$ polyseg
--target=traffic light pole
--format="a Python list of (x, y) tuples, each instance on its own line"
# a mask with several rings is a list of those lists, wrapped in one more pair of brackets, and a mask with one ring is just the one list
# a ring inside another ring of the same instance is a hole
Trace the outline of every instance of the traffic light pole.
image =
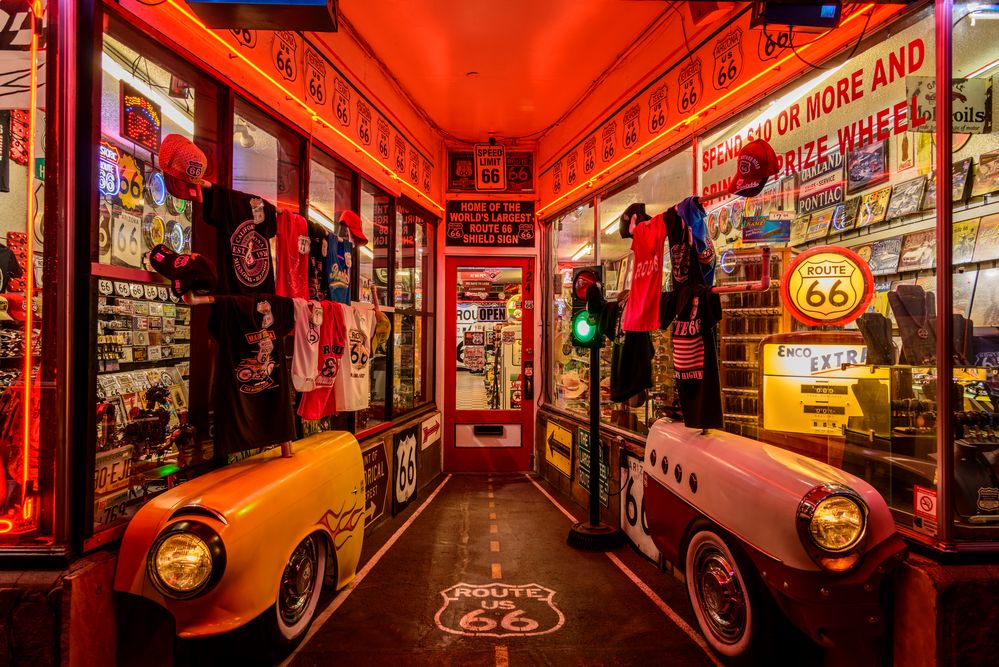
[(580, 522), (571, 527), (567, 540), (568, 545), (581, 550), (607, 551), (624, 542), (624, 535), (620, 530), (601, 522), (599, 493), (601, 444), (600, 439), (600, 353), (603, 346), (603, 331), (599, 335), (600, 344), (590, 346), (589, 369), (589, 424), (590, 440), (588, 456), (589, 470), (589, 518), (587, 522)]

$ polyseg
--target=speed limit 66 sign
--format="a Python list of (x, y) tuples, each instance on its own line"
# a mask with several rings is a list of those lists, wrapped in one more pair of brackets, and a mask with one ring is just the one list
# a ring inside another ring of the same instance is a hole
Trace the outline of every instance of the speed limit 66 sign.
[(474, 149), (475, 181), (476, 190), (483, 191), (502, 191), (506, 189), (506, 159), (504, 147), (487, 144), (475, 144)]
[(794, 318), (808, 326), (829, 325), (842, 325), (852, 322), (865, 312), (873, 297), (874, 281), (870, 266), (854, 251), (837, 246), (822, 246), (802, 253), (791, 261), (781, 281), (782, 299)]

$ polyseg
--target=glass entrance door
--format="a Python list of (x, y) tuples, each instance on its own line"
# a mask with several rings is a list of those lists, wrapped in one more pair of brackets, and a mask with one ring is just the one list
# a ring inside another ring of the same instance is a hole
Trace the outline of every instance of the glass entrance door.
[(533, 424), (533, 259), (451, 258), (447, 262), (447, 285), (455, 287), (449, 291), (446, 315), (446, 407), (445, 469), (453, 471), (504, 471), (527, 470), (531, 464)]

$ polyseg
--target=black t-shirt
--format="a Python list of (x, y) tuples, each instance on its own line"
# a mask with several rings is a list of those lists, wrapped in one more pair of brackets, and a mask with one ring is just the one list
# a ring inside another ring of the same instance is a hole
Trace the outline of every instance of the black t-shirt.
[(274, 294), (275, 285), (269, 239), (273, 238), (277, 231), (276, 209), (273, 205), (258, 197), (219, 186), (204, 189), (204, 220), (218, 229), (218, 258), (217, 265), (220, 272), (218, 290), (219, 294)]
[(652, 388), (652, 362), (655, 355), (655, 349), (648, 331), (633, 332), (621, 330), (621, 316), (625, 304), (618, 302), (612, 302), (605, 309), (602, 330), (608, 331), (612, 346), (612, 354), (610, 384), (610, 398), (612, 402), (622, 403), (638, 395), (644, 390)]
[(8, 292), (9, 283), (12, 278), (19, 278), (23, 276), (23, 271), (17, 260), (16, 256), (10, 249), (5, 246), (0, 245), (0, 292)]
[(224, 454), (281, 443), (295, 438), (292, 383), (285, 339), (294, 329), (294, 308), (291, 298), (272, 296), (218, 296), (213, 304), (209, 327), (219, 346), (218, 370), (215, 383), (215, 446)]
[(328, 277), (325, 267), (326, 258), (328, 250), (328, 240), (331, 235), (328, 229), (316, 222), (308, 221), (308, 232), (310, 240), (310, 252), (308, 262), (309, 299), (317, 301), (329, 299), (328, 288)]
[(673, 323), (671, 335), (676, 386), (681, 405), (685, 425), (694, 428), (721, 428), (723, 424), (720, 385), (713, 333), (715, 324), (721, 320), (721, 307), (718, 295), (712, 293), (709, 287), (702, 284), (686, 286), (664, 294), (661, 301), (660, 312), (662, 329)]

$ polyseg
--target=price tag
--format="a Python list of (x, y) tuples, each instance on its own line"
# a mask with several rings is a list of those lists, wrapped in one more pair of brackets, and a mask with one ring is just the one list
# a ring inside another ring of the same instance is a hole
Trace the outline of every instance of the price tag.
[(874, 282), (870, 266), (861, 257), (851, 250), (836, 246), (821, 246), (798, 255), (789, 265), (781, 281), (782, 298), (794, 318), (808, 326), (832, 325), (839, 326), (852, 322), (865, 312), (873, 296)]
[(505, 150), (503, 146), (484, 144), (475, 144), (474, 149), (475, 179), (477, 191), (501, 191), (506, 189), (506, 179), (507, 175)]

